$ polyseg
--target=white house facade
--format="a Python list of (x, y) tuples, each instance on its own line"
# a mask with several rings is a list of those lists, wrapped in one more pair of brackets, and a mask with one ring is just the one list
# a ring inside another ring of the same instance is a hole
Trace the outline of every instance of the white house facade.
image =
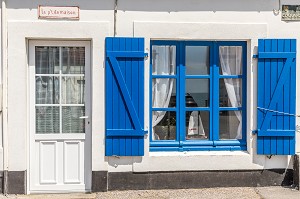
[(32, 194), (36, 193), (82, 192), (133, 189), (191, 188), (226, 186), (248, 186), (291, 185), (297, 183), (294, 166), (300, 150), (299, 118), (300, 108), (299, 91), (299, 54), (296, 50), (300, 48), (300, 5), (298, 0), (159, 0), (87, 0), (61, 1), (1, 0), (1, 106), (0, 177), (4, 193)]

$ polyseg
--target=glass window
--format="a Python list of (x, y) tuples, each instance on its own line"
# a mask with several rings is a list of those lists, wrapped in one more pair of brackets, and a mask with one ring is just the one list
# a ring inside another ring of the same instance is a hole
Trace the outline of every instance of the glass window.
[(210, 87), (209, 83), (209, 79), (186, 79), (186, 90), (185, 88), (186, 94), (185, 93), (186, 99), (186, 107), (208, 107), (209, 105)]
[(186, 50), (185, 57), (186, 55), (185, 61), (186, 71), (186, 75), (202, 75), (209, 74), (209, 47), (207, 46), (186, 46)]
[(85, 47), (46, 47), (37, 46), (35, 49), (35, 96), (36, 132), (37, 134), (58, 133), (85, 133), (85, 119), (81, 116), (85, 116), (85, 102), (84, 98), (85, 94)]
[(175, 74), (176, 69), (175, 65), (176, 61), (176, 46), (169, 45), (161, 46), (156, 45), (152, 46), (152, 74), (155, 75), (171, 75)]
[(245, 64), (246, 56), (246, 42), (233, 42), (188, 41), (151, 41), (152, 53), (152, 72), (151, 76), (152, 86), (151, 121), (152, 121), (150, 149), (155, 151), (174, 150), (182, 151), (197, 150), (235, 150), (246, 149), (245, 140), (246, 92), (245, 88), (246, 82), (246, 68)]

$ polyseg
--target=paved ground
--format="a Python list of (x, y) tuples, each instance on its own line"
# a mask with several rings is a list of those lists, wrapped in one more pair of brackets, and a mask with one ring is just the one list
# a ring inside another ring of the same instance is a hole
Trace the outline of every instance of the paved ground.
[(201, 199), (266, 199), (300, 199), (300, 191), (294, 189), (281, 187), (275, 186), (277, 187), (262, 187), (258, 188), (248, 187), (217, 188), (192, 189), (162, 190), (148, 190), (126, 191), (114, 191), (97, 193), (87, 194), (80, 194), (82, 193), (74, 194), (56, 194), (34, 195), (7, 195), (9, 196), (0, 195), (0, 199), (45, 199), (51, 198), (60, 199), (137, 199), (141, 198), (150, 199), (194, 199), (192, 198)]

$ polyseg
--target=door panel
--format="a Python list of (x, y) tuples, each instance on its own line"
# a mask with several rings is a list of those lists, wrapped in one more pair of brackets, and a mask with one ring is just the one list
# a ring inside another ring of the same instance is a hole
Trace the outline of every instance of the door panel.
[(56, 153), (57, 151), (57, 142), (55, 141), (52, 142), (48, 141), (43, 141), (38, 143), (40, 152), (39, 159), (40, 177), (40, 184), (56, 184), (57, 182), (57, 158), (58, 158)]
[(29, 41), (29, 56), (30, 90), (36, 92), (30, 92), (30, 160), (29, 181), (30, 183), (29, 192), (54, 192), (89, 191), (91, 187), (91, 157), (90, 106), (89, 100), (90, 92), (90, 82), (84, 79), (89, 79), (90, 61), (89, 42), (63, 42), (41, 41)]
[(64, 183), (80, 183), (83, 179), (82, 180), (81, 170), (83, 167), (83, 162), (80, 160), (84, 157), (82, 157), (83, 154), (81, 149), (81, 145), (83, 145), (83, 142), (77, 141), (68, 141), (64, 142)]

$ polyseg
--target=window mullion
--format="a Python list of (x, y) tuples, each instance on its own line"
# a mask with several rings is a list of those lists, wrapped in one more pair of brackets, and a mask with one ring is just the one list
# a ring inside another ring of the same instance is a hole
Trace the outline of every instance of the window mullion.
[(59, 104), (60, 122), (59, 120), (60, 126), (60, 134), (62, 134), (62, 124), (63, 126), (62, 121), (62, 47), (59, 47)]
[(212, 113), (211, 111), (212, 117), (212, 130), (211, 132), (213, 141), (219, 140), (219, 76), (218, 57), (218, 46), (216, 42), (214, 42), (213, 45), (213, 51), (212, 56), (213, 60), (213, 64), (212, 80), (212, 85), (211, 89), (212, 97)]
[(178, 123), (179, 127), (179, 136), (180, 146), (184, 145), (183, 144), (183, 141), (185, 141), (185, 72), (186, 70), (184, 62), (185, 60), (185, 46), (181, 41), (179, 48), (179, 94), (178, 98), (179, 104), (178, 103), (179, 111), (179, 115), (178, 113), (179, 121)]

